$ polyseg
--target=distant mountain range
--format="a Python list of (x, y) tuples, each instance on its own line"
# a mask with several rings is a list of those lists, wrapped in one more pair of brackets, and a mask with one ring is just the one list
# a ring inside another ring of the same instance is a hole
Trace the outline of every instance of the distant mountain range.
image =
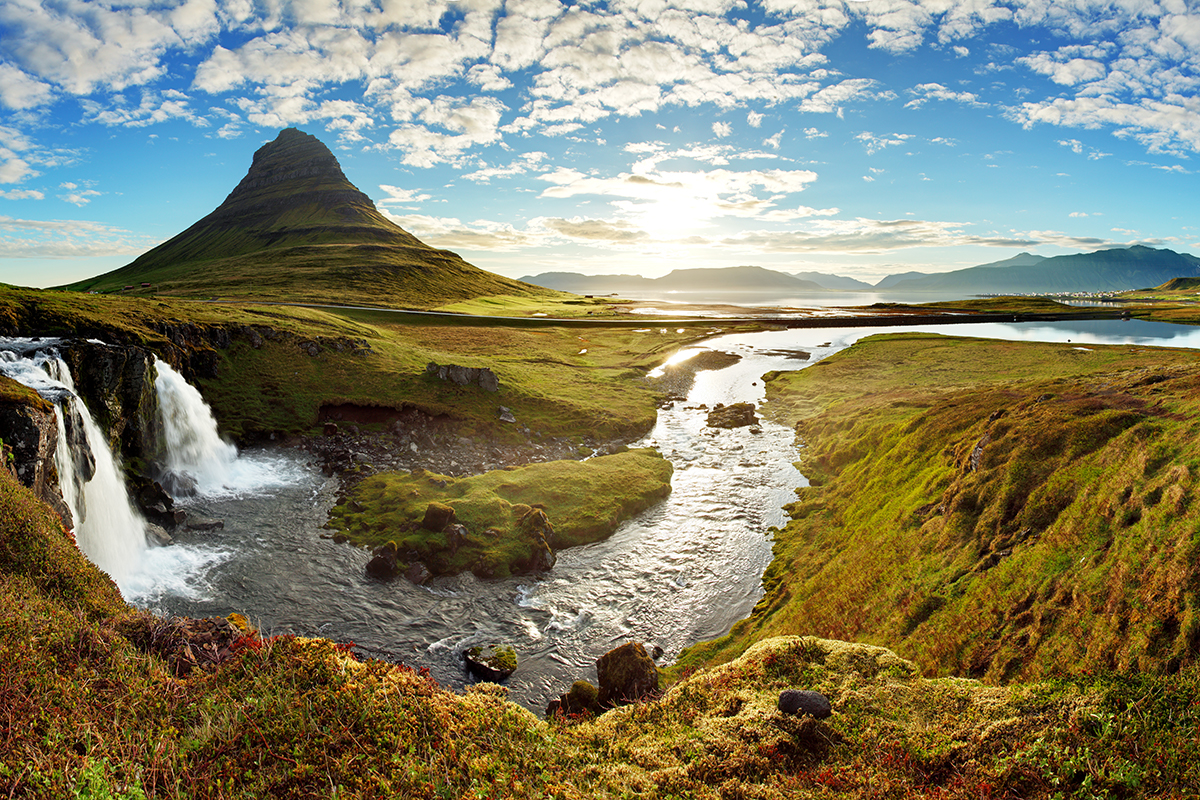
[(597, 294), (648, 291), (663, 292), (778, 292), (785, 294), (836, 292), (957, 293), (964, 295), (1081, 292), (1115, 292), (1154, 287), (1172, 279), (1200, 276), (1200, 258), (1164, 249), (1136, 246), (1046, 258), (1024, 252), (1005, 260), (939, 274), (912, 272), (890, 275), (873, 285), (847, 277), (815, 272), (785, 273), (754, 266), (677, 270), (655, 280), (633, 275), (607, 275), (591, 276), (574, 273), (554, 272), (521, 278), (524, 282), (578, 294)]
[(910, 274), (902, 279), (890, 281), (886, 288), (890, 291), (919, 292), (956, 292), (984, 294), (1083, 292), (1115, 292), (1154, 287), (1177, 277), (1194, 277), (1200, 275), (1200, 258), (1166, 249), (1133, 246), (1049, 258), (1023, 253), (1006, 260), (940, 274), (916, 276)]
[(543, 289), (478, 269), (452, 252), (431, 247), (380, 214), (370, 199), (346, 179), (335, 156), (315, 137), (290, 127), (256, 152), (248, 172), (220, 206), (186, 230), (119, 269), (66, 287), (74, 290), (202, 297), (360, 303), (398, 307), (427, 308), (481, 296), (549, 294)]
[(740, 291), (794, 293), (805, 293), (833, 291), (869, 291), (873, 288), (868, 284), (849, 278), (812, 272), (793, 275), (755, 266), (739, 266), (726, 268), (699, 268), (675, 270), (664, 276), (653, 279), (635, 275), (604, 275), (594, 276), (563, 272), (552, 272), (521, 278), (523, 282), (578, 294), (598, 294), (646, 291), (665, 292), (727, 292)]

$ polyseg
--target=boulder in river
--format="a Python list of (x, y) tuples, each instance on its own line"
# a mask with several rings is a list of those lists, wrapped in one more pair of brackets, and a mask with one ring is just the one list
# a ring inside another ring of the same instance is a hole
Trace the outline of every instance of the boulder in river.
[(517, 655), (515, 649), (509, 645), (490, 645), (486, 647), (475, 646), (464, 651), (464, 658), (469, 672), (477, 678), (484, 681), (498, 682), (507, 678), (516, 670), (518, 663)]
[(708, 427), (727, 428), (733, 428), (749, 426), (757, 424), (758, 420), (755, 413), (755, 407), (753, 403), (745, 402), (741, 402), (728, 405), (718, 404), (708, 413), (707, 422)]
[(546, 717), (552, 717), (556, 715), (569, 716), (576, 716), (589, 713), (597, 714), (601, 711), (598, 700), (599, 695), (597, 687), (585, 680), (576, 680), (569, 691), (548, 704), (546, 711)]
[(394, 541), (390, 541), (373, 551), (371, 560), (366, 565), (366, 573), (373, 577), (385, 579), (396, 577), (398, 570), (397, 546)]

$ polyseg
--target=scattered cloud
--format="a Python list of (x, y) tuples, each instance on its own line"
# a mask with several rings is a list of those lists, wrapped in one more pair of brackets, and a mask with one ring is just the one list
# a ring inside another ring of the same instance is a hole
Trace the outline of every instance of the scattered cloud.
[(732, 127), (729, 123), (717, 121), (712, 124), (713, 134), (719, 138), (725, 138), (731, 135), (732, 131)]

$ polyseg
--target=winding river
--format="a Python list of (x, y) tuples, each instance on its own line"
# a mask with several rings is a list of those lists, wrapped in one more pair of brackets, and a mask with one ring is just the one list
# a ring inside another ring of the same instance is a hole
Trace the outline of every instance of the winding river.
[[(297, 450), (249, 450), (239, 454), (239, 478), (184, 505), (193, 514), (223, 520), (224, 529), (179, 534), (174, 545), (150, 550), (129, 594), (132, 603), (166, 613), (205, 616), (242, 612), (265, 633), (295, 633), (355, 642), (362, 654), (427, 667), (443, 685), (459, 688), (469, 681), (458, 653), (469, 645), (503, 641), (515, 645), (522, 663), (508, 682), (512, 699), (538, 711), (579, 677), (595, 680), (594, 659), (631, 638), (662, 648), (666, 664), (685, 646), (720, 635), (748, 614), (761, 595), (760, 578), (770, 559), (770, 530), (786, 522), (781, 508), (806, 481), (793, 465), (799, 456), (791, 430), (764, 419), (760, 431), (707, 429), (702, 405), (740, 401), (764, 403), (763, 372), (803, 368), (883, 328), (789, 330), (720, 336), (680, 355), (710, 349), (739, 354), (742, 360), (724, 369), (699, 372), (687, 398), (660, 411), (656, 427), (640, 444), (658, 447), (676, 466), (670, 497), (625, 524), (607, 541), (559, 552), (555, 569), (541, 576), (484, 582), (469, 574), (416, 586), (404, 580), (381, 582), (364, 575), (368, 552), (319, 537), (337, 488)], [(1200, 347), (1200, 329), (1132, 320), (1059, 323), (933, 325), (903, 329), (1005, 339)]]

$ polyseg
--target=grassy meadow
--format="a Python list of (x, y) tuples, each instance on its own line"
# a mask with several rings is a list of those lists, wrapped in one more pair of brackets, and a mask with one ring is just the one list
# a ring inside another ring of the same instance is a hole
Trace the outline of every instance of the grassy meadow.
[(1134, 347), (1015, 343), (913, 334), (892, 334), (869, 338), (802, 372), (769, 376), (767, 408), (780, 420), (794, 426), (805, 446), (802, 468), (812, 482), (788, 509), (792, 520), (775, 535), (775, 559), (764, 577), (765, 596), (753, 614), (724, 639), (695, 648), (683, 663), (731, 657), (762, 637), (792, 631), (890, 646), (931, 675), (967, 675), (995, 682), (1136, 672), (1165, 675), (1196, 669), (1200, 647), (1200, 541), (1193, 498), (1200, 455), (1196, 452), (1200, 359), (1193, 351)]

